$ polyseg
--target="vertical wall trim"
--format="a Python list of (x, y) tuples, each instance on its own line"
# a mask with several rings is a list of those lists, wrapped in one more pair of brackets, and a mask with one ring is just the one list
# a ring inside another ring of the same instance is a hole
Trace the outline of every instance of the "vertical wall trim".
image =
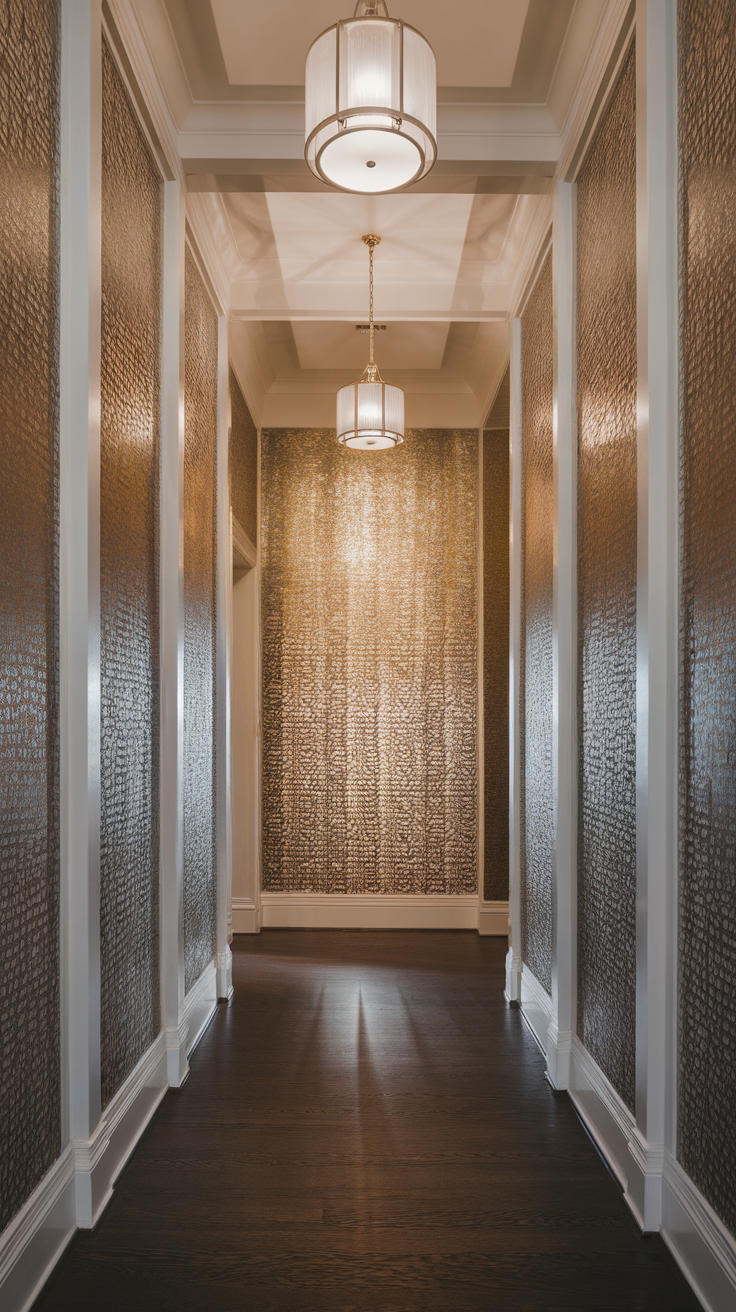
[[(100, 553), (101, 151), (101, 17), (99, 0), (65, 0), (62, 6), (61, 89), (60, 462), (61, 879), (65, 1024), (65, 1140), (89, 1141), (100, 1117)], [(80, 1196), (89, 1186), (89, 1176), (77, 1173), (77, 1210), (84, 1210), (90, 1201)]]
[(184, 417), (184, 279), (185, 211), (179, 182), (166, 182), (164, 188), (161, 440), (160, 554), (161, 654), (161, 922), (162, 1004), (167, 1051), (167, 1078), (172, 1087), (179, 1087), (187, 1075), (187, 1027), (183, 1020), (184, 995), (183, 938), (183, 816), (182, 807), (183, 737), (183, 505)]
[(637, 807), (637, 991), (636, 1120), (646, 1159), (643, 1197), (634, 1200), (647, 1230), (660, 1227), (662, 1212), (662, 1169), (665, 1144), (674, 1150), (674, 1059), (677, 849), (678, 681), (678, 391), (676, 6), (665, 0), (641, 0), (637, 5), (637, 318), (638, 398)]
[(476, 732), (477, 814), (478, 920), (478, 929), (482, 933), (482, 922), (481, 911), (484, 899), (485, 805), (485, 773), (484, 676), (484, 541), (483, 500), (484, 480), (483, 457), (483, 430), (481, 426), (478, 431), (477, 483), (477, 572), (476, 576), (477, 608), (476, 620), (477, 630), (477, 728)]
[(521, 711), (520, 700), (522, 544), (521, 341), (521, 318), (510, 319), (510, 650), (509, 707), (509, 789), (510, 877), (509, 900), (510, 944), (506, 962), (506, 984), (505, 995), (508, 1001), (517, 1005), (520, 1001), (522, 964), (521, 951), (520, 861), (521, 843), (520, 814), (520, 761)]
[(218, 320), (218, 399), (216, 535), (217, 546), (216, 663), (216, 811), (217, 845), (216, 970), (218, 1000), (228, 1000), (232, 993), (232, 956), (230, 946), (232, 935), (232, 840), (231, 817), (231, 752), (230, 748), (231, 696), (230, 684), (232, 637), (232, 536), (229, 481), (229, 436), (230, 422), (228, 319), (221, 315)]
[(553, 344), (554, 359), (553, 444), (553, 732), (552, 759), (554, 808), (556, 829), (553, 874), (552, 1011), (546, 1046), (548, 1080), (556, 1089), (566, 1089), (569, 1084), (571, 1047), (576, 1015), (577, 869), (577, 502), (576, 490), (577, 458), (575, 347), (575, 272), (576, 220), (574, 184), (558, 181), (554, 200), (553, 221)]

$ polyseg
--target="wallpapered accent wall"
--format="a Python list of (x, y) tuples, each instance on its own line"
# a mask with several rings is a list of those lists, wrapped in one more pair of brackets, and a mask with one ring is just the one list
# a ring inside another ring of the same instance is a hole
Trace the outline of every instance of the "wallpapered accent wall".
[(229, 447), (230, 489), (233, 516), (255, 545), (257, 540), (258, 444), (257, 431), (232, 366), (229, 371), (229, 383), (231, 406), (231, 423)]
[(184, 744), (183, 787), (184, 837), (184, 926), (185, 988), (188, 992), (214, 958), (216, 897), (215, 762), (216, 506), (218, 329), (217, 316), (193, 255), (187, 247), (185, 267), (185, 440), (184, 463)]
[(0, 208), (0, 333), (4, 347), (0, 377), (0, 455), (3, 471), (1, 562), (3, 593), (0, 690), (0, 906), (4, 931), (0, 939), (0, 1102), (3, 1128), (0, 1155), (0, 1231), (6, 1227), (58, 1156), (61, 1148), (60, 1003), (59, 974), (59, 886), (58, 403), (59, 5), (52, 0), (7, 0), (2, 13), (0, 148), (3, 160), (3, 196)]
[(635, 53), (633, 45), (627, 55), (600, 131), (578, 179), (577, 297), (579, 733), (578, 938), (578, 1035), (629, 1107), (633, 1108), (635, 1068), (636, 726), (637, 481), (636, 444), (636, 228)]
[[(505, 901), (509, 895), (509, 615), (510, 593), (509, 562), (509, 431), (508, 427), (485, 431), (483, 437), (483, 635), (484, 744), (484, 899)], [(508, 398), (505, 419), (508, 425)]]
[(336, 893), (474, 893), (477, 887), (476, 791), (476, 708), (477, 430), (426, 430), (408, 433), (404, 446), (376, 457), (339, 447), (331, 430), (272, 430), (262, 432), (263, 846), (263, 889)]
[(678, 1158), (731, 1231), (736, 1233), (736, 871), (736, 437), (736, 308), (732, 291), (736, 274), (736, 117), (736, 11), (728, 0), (679, 0), (680, 249), (681, 289), (680, 309), (682, 434), (681, 465), (681, 561), (680, 638), (681, 666), (680, 819), (680, 944)]
[(552, 879), (555, 836), (552, 765), (553, 698), (553, 338), (552, 253), (547, 254), (522, 316), (521, 338), (522, 536), (521, 675), (521, 936), (522, 958), (539, 982), (551, 993), (552, 915)]
[(108, 46), (102, 42), (102, 262), (100, 563), (101, 579), (101, 1045), (102, 1102), (107, 1104), (160, 1030), (159, 937), (159, 685), (158, 504), (162, 227), (162, 182)]

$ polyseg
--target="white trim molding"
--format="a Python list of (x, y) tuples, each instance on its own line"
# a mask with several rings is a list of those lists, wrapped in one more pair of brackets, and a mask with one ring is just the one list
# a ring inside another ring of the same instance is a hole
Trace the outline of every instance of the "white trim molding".
[(686, 1173), (670, 1152), (664, 1154), (662, 1195), (663, 1207), (663, 1238), (707, 1312), (729, 1312), (736, 1304), (736, 1241)]
[(162, 1031), (131, 1073), (103, 1113), (90, 1140), (76, 1140), (72, 1143), (75, 1178), (76, 1216), (78, 1228), (93, 1228), (110, 1200), (115, 1182), (168, 1088), (165, 1035)]
[(553, 1006), (552, 999), (524, 962), (521, 964), (519, 975), (519, 1000), (523, 1018), (545, 1058), (547, 1057), (548, 1037), (549, 1028), (553, 1020)]
[[(459, 895), (416, 895), (281, 893), (263, 892), (261, 896), (261, 924), (263, 928), (329, 928), (367, 930), (418, 929), (477, 930), (479, 926), (479, 910), (477, 894)], [(504, 920), (504, 934), (509, 913), (506, 909)]]
[(508, 900), (487, 901), (481, 900), (478, 909), (478, 932), (480, 936), (488, 936), (509, 937), (510, 933), (509, 906)]
[(74, 1151), (69, 1145), (47, 1173), (20, 1211), (8, 1225), (0, 1237), (0, 1303), (7, 1312), (28, 1312), (76, 1230), (74, 1182)]
[(254, 899), (245, 897), (233, 897), (232, 902), (233, 934), (255, 934), (260, 932), (260, 909)]

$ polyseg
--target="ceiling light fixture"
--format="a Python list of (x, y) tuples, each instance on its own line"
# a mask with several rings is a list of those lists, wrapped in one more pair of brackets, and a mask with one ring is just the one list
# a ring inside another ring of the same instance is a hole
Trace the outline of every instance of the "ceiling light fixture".
[(370, 290), (369, 335), (369, 362), (360, 381), (340, 389), (337, 394), (337, 440), (351, 449), (374, 451), (395, 447), (404, 441), (404, 394), (402, 389), (384, 382), (374, 361), (373, 282), (373, 262), (374, 250), (381, 240), (379, 236), (368, 234), (361, 238), (369, 248)]
[(385, 0), (359, 0), (352, 19), (342, 20), (322, 33), (310, 47), (306, 64), (306, 160), (313, 173), (327, 183), (347, 192), (374, 194), (397, 191), (426, 176), (436, 161), (436, 64), (431, 46), (414, 27), (389, 17)]

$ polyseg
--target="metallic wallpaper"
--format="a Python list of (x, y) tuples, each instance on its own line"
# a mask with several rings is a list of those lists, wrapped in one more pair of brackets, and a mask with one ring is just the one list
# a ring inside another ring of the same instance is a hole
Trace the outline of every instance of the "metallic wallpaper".
[(215, 683), (217, 384), (218, 334), (216, 314), (191, 250), (187, 248), (185, 270), (185, 442), (184, 465), (184, 756), (183, 802), (184, 818), (184, 918), (185, 988), (187, 992), (214, 958), (216, 899), (215, 757)]
[[(484, 894), (485, 900), (506, 900), (509, 894), (509, 637), (510, 578), (509, 573), (509, 431), (508, 427), (483, 432), (483, 616), (484, 760)], [(508, 426), (508, 394), (505, 420)]]
[(521, 923), (522, 957), (540, 983), (551, 993), (552, 915), (552, 882), (555, 835), (552, 763), (553, 699), (553, 336), (552, 262), (551, 251), (547, 256), (522, 316), (521, 337), (522, 522), (521, 705)]
[(257, 543), (258, 440), (256, 427), (252, 419), (234, 371), (230, 367), (229, 380), (231, 404), (231, 423), (229, 447), (230, 489), (233, 515), (253, 543)]
[(595, 143), (578, 178), (577, 298), (579, 733), (578, 938), (578, 1035), (628, 1106), (633, 1108), (635, 1063), (636, 740), (637, 469), (636, 448), (636, 232), (635, 51), (631, 45)]
[(108, 46), (102, 42), (102, 211), (101, 464), (100, 582), (101, 586), (101, 1047), (102, 1100), (105, 1107), (160, 1030), (159, 935), (159, 695), (158, 502), (162, 229), (162, 182)]
[(679, 895), (680, 934), (678, 1158), (730, 1231), (736, 1233), (736, 787), (736, 379), (736, 307), (733, 294), (736, 261), (736, 10), (730, 0), (679, 0), (680, 243), (681, 285), (681, 602), (680, 876)]
[(0, 47), (2, 188), (0, 195), (0, 331), (4, 348), (0, 377), (0, 455), (3, 471), (1, 554), (2, 602), (0, 697), (0, 1067), (1, 1138), (0, 1143), (0, 1232), (18, 1211), (61, 1152), (60, 999), (59, 987), (58, 494), (58, 292), (59, 6), (51, 0), (11, 0), (3, 6)]
[(271, 430), (263, 431), (261, 511), (263, 685), (263, 889), (347, 893), (473, 893), (477, 890), (476, 711), (477, 430), (426, 430), (409, 433), (403, 447), (374, 457), (339, 447), (331, 430)]

